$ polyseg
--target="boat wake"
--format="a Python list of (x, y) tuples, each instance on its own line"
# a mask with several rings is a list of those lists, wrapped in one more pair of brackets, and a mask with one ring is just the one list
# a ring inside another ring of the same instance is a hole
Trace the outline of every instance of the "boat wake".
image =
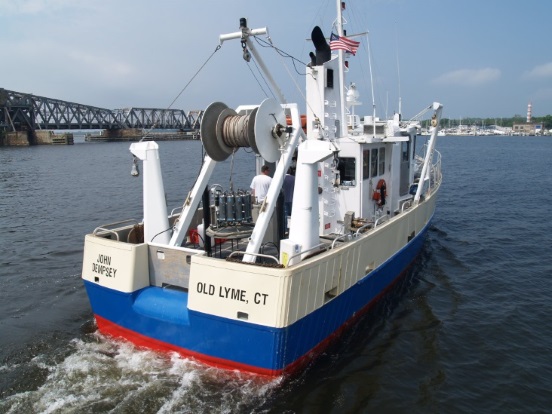
[(61, 361), (54, 361), (43, 355), (35, 357), (32, 362), (37, 368), (49, 372), (44, 382), (34, 390), (10, 396), (0, 401), (0, 412), (13, 413), (27, 412), (48, 413), (71, 412), (144, 412), (172, 413), (185, 412), (203, 413), (228, 412), (255, 412), (256, 407), (262, 406), (281, 383), (281, 379), (266, 379), (242, 373), (225, 371), (207, 367), (192, 360), (183, 358), (177, 354), (160, 354), (153, 351), (138, 349), (129, 343), (106, 338), (97, 332), (82, 339), (73, 339), (69, 345), (73, 350)]

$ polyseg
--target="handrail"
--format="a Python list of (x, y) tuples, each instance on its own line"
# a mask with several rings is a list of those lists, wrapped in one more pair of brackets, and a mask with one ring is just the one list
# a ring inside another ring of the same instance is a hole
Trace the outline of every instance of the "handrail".
[(126, 223), (130, 223), (139, 224), (138, 220), (132, 219), (128, 219), (122, 221), (111, 223), (105, 224), (94, 229), (93, 233), (92, 233), (95, 237), (99, 231), (102, 231), (115, 234), (118, 242), (119, 240), (119, 234), (112, 229), (108, 228), (105, 227), (120, 225)]
[(121, 221), (105, 224), (97, 228), (99, 228), (105, 226), (112, 226), (119, 225), (125, 223), (129, 223), (133, 222), (136, 224), (140, 223), (135, 219), (128, 219), (126, 220)]
[(374, 229), (379, 223), (381, 219), (381, 221), (385, 221), (389, 220), (389, 217), (387, 215), (386, 215), (379, 217), (374, 223)]
[(111, 233), (115, 235), (117, 241), (120, 241), (118, 233), (113, 230), (109, 229), (102, 228), (98, 228), (94, 230), (93, 235), (96, 236), (96, 230), (100, 230), (104, 231), (108, 233)]
[(273, 259), (277, 264), (280, 264), (279, 260), (276, 257), (269, 255), (257, 253), (248, 253), (240, 251), (235, 251), (228, 255), (228, 258), (232, 257), (232, 256), (240, 254), (243, 255), (251, 255), (257, 257), (261, 257), (269, 259)]
[(180, 207), (173, 208), (170, 213), (169, 216), (173, 216), (176, 210), (178, 210), (182, 211), (183, 207), (182, 206), (178, 206)]
[[(402, 204), (401, 209), (401, 213), (403, 213), (405, 209), (410, 208), (412, 205), (412, 199), (406, 201)], [(408, 207), (405, 207), (406, 206)]]
[(348, 234), (345, 234), (335, 238), (332, 243), (331, 249), (333, 249), (336, 242), (344, 237), (349, 237), (352, 235)]
[[(314, 246), (310, 248), (303, 251), (301, 251), (293, 255), (288, 259), (288, 264), (294, 258), (301, 255), (321, 247), (326, 247), (328, 246), (324, 243), (320, 243), (320, 244)], [(325, 249), (323, 250), (328, 250), (326, 249)]]
[(374, 223), (370, 222), (371, 223), (368, 223), (362, 226), (358, 229), (357, 230), (355, 233), (355, 237), (358, 237), (359, 233), (365, 228), (370, 226), (374, 226), (375, 228)]

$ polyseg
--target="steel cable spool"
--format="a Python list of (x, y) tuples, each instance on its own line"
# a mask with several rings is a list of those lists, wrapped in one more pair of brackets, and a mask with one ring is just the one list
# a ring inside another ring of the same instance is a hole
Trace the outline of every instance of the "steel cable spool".
[(238, 115), (234, 116), (229, 116), (224, 120), (223, 131), (223, 137), (225, 144), (231, 147), (249, 147), (249, 142), (247, 134), (247, 126), (249, 122), (250, 116), (241, 116)]
[(245, 115), (241, 115), (221, 102), (215, 102), (208, 106), (204, 113), (200, 131), (203, 144), (209, 157), (216, 161), (224, 161), (239, 147), (249, 147), (269, 162), (276, 162), (280, 156), (280, 143), (278, 139), (286, 125), (286, 120), (284, 112), (280, 105), (271, 99), (266, 99), (261, 105)]

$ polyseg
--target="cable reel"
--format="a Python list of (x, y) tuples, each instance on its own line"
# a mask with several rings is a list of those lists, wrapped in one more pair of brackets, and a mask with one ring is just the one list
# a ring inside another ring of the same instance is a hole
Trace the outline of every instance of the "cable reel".
[(204, 113), (200, 129), (201, 138), (208, 156), (215, 161), (224, 161), (239, 147), (250, 147), (267, 162), (276, 162), (280, 156), (280, 148), (284, 142), (284, 135), (292, 131), (286, 127), (286, 118), (282, 107), (274, 99), (266, 99), (249, 114), (241, 115), (221, 102), (215, 102), (209, 105)]

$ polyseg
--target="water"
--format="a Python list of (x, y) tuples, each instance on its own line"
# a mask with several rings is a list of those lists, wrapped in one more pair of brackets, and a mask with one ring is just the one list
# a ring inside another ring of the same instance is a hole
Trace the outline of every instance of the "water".
[[(96, 144), (80, 142), (66, 147), (0, 148), (0, 413), (157, 413), (252, 413), (486, 412), (548, 412), (552, 402), (552, 372), (549, 354), (552, 348), (552, 295), (550, 249), (552, 242), (550, 157), (552, 138), (543, 137), (440, 137), (437, 148), (442, 152), (444, 178), (438, 208), (424, 248), (411, 273), (397, 289), (296, 379), (266, 381), (252, 376), (207, 368), (175, 355), (161, 355), (98, 335), (80, 277), (84, 234), (101, 224), (141, 216), (141, 180), (129, 176), (132, 162), (127, 143)], [(169, 207), (180, 206), (199, 170), (200, 142), (161, 142), (160, 148)], [(228, 188), (231, 168), (236, 187), (246, 188), (254, 171), (242, 150), (233, 165), (229, 160), (214, 181)]]

